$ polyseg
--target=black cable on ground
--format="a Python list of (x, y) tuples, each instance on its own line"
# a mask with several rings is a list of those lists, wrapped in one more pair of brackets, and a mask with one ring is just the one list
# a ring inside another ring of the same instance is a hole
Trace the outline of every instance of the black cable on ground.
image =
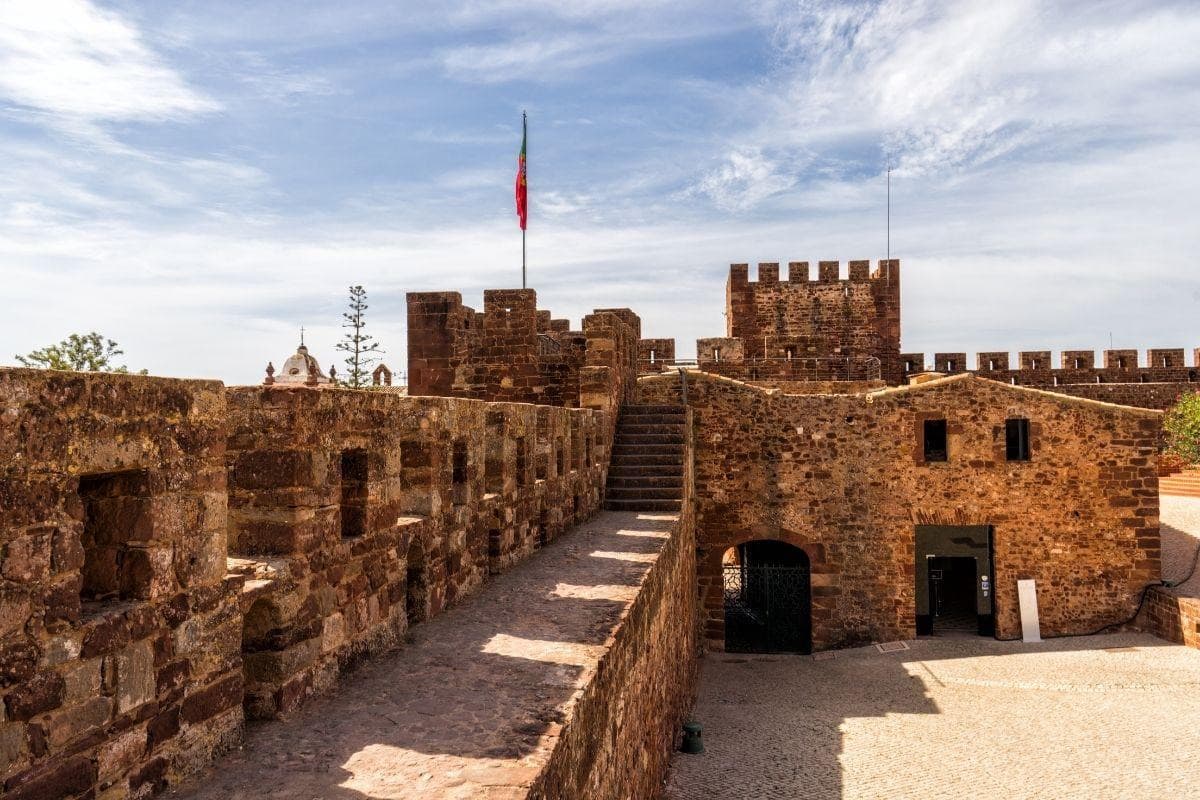
[(1146, 598), (1150, 589), (1158, 587), (1173, 588), (1188, 582), (1194, 575), (1200, 562), (1200, 544), (1197, 545), (1191, 562), (1191, 566), (1186, 576), (1176, 581), (1169, 581), (1161, 580), (1144, 586), (1141, 592), (1137, 608), (1129, 618), (1121, 621), (1110, 623), (1090, 633), (1063, 634), (1044, 637), (1048, 639), (1069, 638), (1098, 635), (1112, 628), (1127, 625), (1135, 621), (1142, 611)]

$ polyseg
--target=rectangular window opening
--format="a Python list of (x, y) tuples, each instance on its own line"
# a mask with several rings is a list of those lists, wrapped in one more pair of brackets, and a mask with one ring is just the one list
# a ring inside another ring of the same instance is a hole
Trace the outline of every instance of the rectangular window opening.
[(468, 447), (465, 441), (460, 440), (454, 442), (452, 448), (452, 469), (453, 501), (454, 505), (461, 505), (467, 502), (469, 471), (469, 462)]
[(1011, 418), (1006, 420), (1006, 457), (1008, 461), (1027, 461), (1031, 460), (1029, 440), (1029, 420), (1022, 418)]
[(79, 481), (79, 494), (83, 502), (84, 518), (82, 541), (84, 556), (80, 597), (83, 602), (96, 602), (138, 599), (148, 599), (151, 577), (148, 559), (135, 557), (140, 544), (152, 540), (149, 477), (146, 471), (138, 470), (82, 476)]
[(945, 419), (932, 419), (923, 421), (923, 448), (924, 462), (947, 462), (947, 423)]
[(518, 486), (524, 486), (527, 482), (527, 460), (526, 441), (525, 437), (517, 437), (515, 441), (516, 447), (515, 463), (516, 473), (516, 482)]
[(368, 455), (366, 449), (356, 448), (342, 451), (340, 459), (341, 473), (341, 532), (344, 539), (363, 535), (366, 531), (368, 487)]

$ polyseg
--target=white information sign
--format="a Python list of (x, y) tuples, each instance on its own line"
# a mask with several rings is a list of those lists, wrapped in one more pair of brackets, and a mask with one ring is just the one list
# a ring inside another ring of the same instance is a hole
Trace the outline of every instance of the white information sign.
[(1018, 592), (1022, 631), (1022, 641), (1027, 642), (1041, 642), (1039, 616), (1035, 581), (1031, 579), (1018, 580)]

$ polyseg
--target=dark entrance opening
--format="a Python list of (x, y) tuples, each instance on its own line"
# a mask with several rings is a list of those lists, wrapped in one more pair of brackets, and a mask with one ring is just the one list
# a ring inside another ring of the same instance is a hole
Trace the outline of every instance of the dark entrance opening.
[(775, 652), (812, 653), (810, 563), (804, 550), (779, 541), (761, 540), (742, 544), (726, 552), (723, 567), (725, 625), (725, 647), (727, 652), (770, 653)]
[(975, 600), (976, 564), (974, 558), (958, 556), (939, 556), (929, 559), (929, 595), (930, 613), (933, 631), (977, 631), (978, 624)]
[(916, 528), (916, 628), (918, 635), (957, 631), (993, 636), (995, 629), (994, 602), (992, 581), (991, 526), (939, 526), (923, 525)]

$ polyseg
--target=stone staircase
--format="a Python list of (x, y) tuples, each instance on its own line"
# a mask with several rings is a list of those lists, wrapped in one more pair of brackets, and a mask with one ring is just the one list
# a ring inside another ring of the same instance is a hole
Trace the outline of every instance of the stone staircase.
[(1200, 498), (1200, 469), (1186, 469), (1168, 476), (1160, 477), (1159, 482), (1159, 488), (1160, 494), (1188, 497)]
[(617, 511), (653, 511), (678, 512), (682, 505), (685, 409), (681, 406), (661, 405), (630, 405), (623, 407), (618, 420), (608, 478), (604, 508)]

